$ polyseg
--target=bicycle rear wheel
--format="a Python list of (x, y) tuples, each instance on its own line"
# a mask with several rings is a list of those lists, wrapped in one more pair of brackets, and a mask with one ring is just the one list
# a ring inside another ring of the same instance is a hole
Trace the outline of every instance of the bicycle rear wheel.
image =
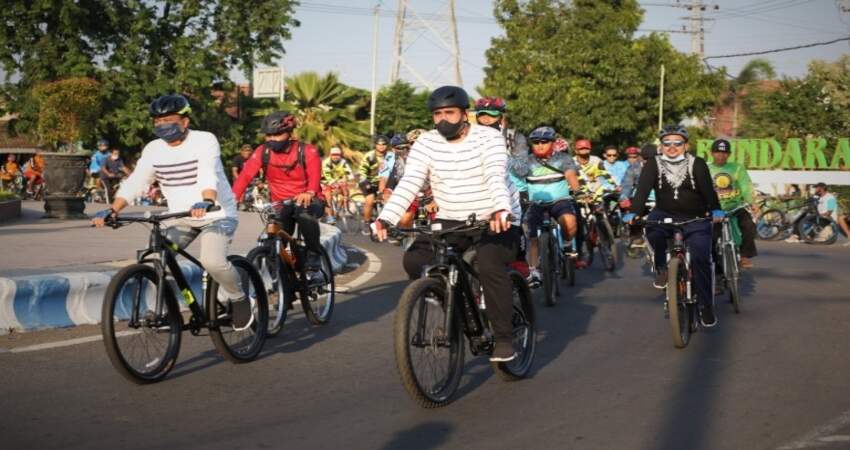
[(610, 226), (606, 221), (602, 221), (602, 226), (598, 228), (599, 236), (599, 250), (600, 256), (606, 270), (610, 272), (614, 270), (616, 266), (616, 254), (615, 241), (612, 236), (613, 232), (611, 230)]
[(506, 381), (515, 381), (526, 377), (533, 363), (536, 347), (536, 335), (534, 307), (527, 284), (519, 273), (511, 271), (513, 310), (512, 320), (513, 328), (513, 347), (517, 355), (514, 360), (507, 362), (490, 362), (496, 372)]
[(757, 234), (761, 240), (774, 240), (781, 237), (785, 222), (785, 214), (781, 211), (777, 209), (769, 209), (760, 215), (756, 223)]
[(209, 329), (211, 339), (219, 353), (226, 359), (233, 363), (243, 363), (255, 359), (261, 351), (266, 338), (268, 327), (268, 304), (265, 287), (258, 271), (246, 258), (240, 256), (232, 255), (227, 257), (239, 275), (241, 289), (251, 303), (253, 316), (253, 321), (250, 326), (242, 330), (237, 330), (232, 327), (228, 298), (220, 291), (218, 282), (210, 276), (206, 295), (205, 308), (208, 320), (210, 324)]
[(740, 304), (739, 281), (740, 273), (738, 269), (738, 264), (737, 259), (732, 249), (727, 246), (725, 249), (723, 254), (724, 262), (726, 284), (729, 291), (730, 299), (735, 313), (740, 313)]
[(540, 256), (540, 270), (542, 277), (543, 297), (543, 301), (546, 306), (554, 306), (556, 302), (555, 283), (557, 282), (554, 271), (552, 248), (552, 236), (547, 232), (541, 233), (538, 239), (538, 248)]
[(802, 240), (808, 244), (825, 245), (830, 245), (835, 243), (839, 234), (835, 223), (829, 218), (813, 215), (809, 215), (798, 222), (798, 233)]
[[(174, 366), (180, 349), (182, 320), (174, 294), (168, 286), (159, 286), (157, 274), (153, 267), (143, 264), (135, 264), (120, 270), (111, 280), (106, 290), (102, 307), (101, 328), (106, 351), (111, 363), (119, 373), (127, 379), (138, 384), (154, 383), (163, 379)], [(164, 288), (161, 312), (157, 313), (156, 306), (157, 291)]]
[(692, 330), (691, 323), (691, 312), (687, 304), (687, 269), (684, 261), (678, 257), (673, 257), (668, 263), (668, 279), (666, 291), (666, 295), (669, 323), (675, 348), (683, 348), (687, 346), (689, 342)]
[(279, 256), (275, 254), (272, 247), (266, 245), (262, 245), (254, 248), (247, 254), (246, 258), (258, 271), (263, 281), (266, 291), (269, 308), (268, 319), (267, 337), (274, 337), (282, 331), (288, 314), (288, 307), (286, 306), (284, 288), (280, 268), (281, 261)]
[(432, 278), (420, 278), (407, 286), (399, 300), (394, 319), (394, 342), (396, 363), (402, 383), (410, 396), (422, 407), (431, 408), (443, 406), (449, 403), (459, 384), (463, 370), (464, 354), (461, 325), (458, 314), (453, 314), (451, 321), (451, 330), (446, 330), (446, 305), (447, 295), (444, 284)]
[(309, 321), (315, 325), (324, 325), (329, 321), (332, 315), (335, 303), (335, 280), (333, 268), (327, 251), (322, 247), (320, 247), (320, 265), (317, 269), (309, 270), (305, 269), (305, 272), (302, 278), (302, 283), (306, 283), (307, 299), (301, 298), (301, 302), (302, 308)]

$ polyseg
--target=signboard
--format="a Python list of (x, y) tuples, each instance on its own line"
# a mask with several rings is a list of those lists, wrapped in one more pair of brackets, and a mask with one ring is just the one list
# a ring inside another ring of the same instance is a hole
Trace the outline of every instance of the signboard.
[(252, 96), (255, 98), (277, 98), (282, 101), (284, 97), (284, 70), (282, 67), (278, 68), (269, 67), (271, 68), (258, 68), (253, 71), (253, 89)]

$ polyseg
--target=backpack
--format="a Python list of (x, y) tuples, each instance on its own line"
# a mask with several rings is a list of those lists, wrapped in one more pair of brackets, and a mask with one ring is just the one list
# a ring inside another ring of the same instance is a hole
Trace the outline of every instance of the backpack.
[[(287, 167), (286, 166), (280, 167), (287, 173), (295, 167), (299, 165), (303, 168), (306, 174), (305, 152), (304, 154), (305, 147), (305, 143), (299, 141), (297, 153), (297, 159), (296, 163), (291, 166)], [(262, 158), (262, 164), (263, 174), (264, 178), (267, 178), (268, 168), (270, 161), (270, 148), (264, 145), (264, 148)]]

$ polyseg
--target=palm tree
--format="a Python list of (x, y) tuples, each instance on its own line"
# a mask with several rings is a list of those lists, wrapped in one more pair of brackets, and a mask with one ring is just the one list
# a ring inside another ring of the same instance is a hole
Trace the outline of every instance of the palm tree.
[(723, 102), (724, 106), (732, 105), (733, 111), (732, 136), (737, 136), (739, 110), (746, 112), (749, 110), (751, 102), (746, 101), (746, 97), (741, 95), (749, 88), (753, 88), (758, 82), (765, 80), (775, 78), (775, 71), (771, 64), (767, 59), (752, 59), (742, 68), (737, 77), (728, 82), (728, 94), (724, 97)]
[(367, 105), (367, 99), (364, 92), (341, 83), (335, 73), (329, 73), (323, 77), (314, 72), (304, 72), (286, 79), (286, 91), (284, 101), (279, 103), (276, 108), (268, 108), (256, 111), (255, 115), (263, 116), (275, 110), (291, 111), (298, 119), (298, 127), (295, 132), (298, 139), (318, 146), (321, 151), (326, 152), (334, 145), (349, 149), (368, 145), (368, 121), (359, 117), (366, 117), (364, 112)]

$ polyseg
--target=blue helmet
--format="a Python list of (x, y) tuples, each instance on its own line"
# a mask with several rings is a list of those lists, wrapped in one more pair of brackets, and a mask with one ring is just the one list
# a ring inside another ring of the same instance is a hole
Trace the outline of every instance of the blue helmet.
[(658, 133), (658, 138), (661, 139), (669, 135), (678, 135), (683, 137), (685, 141), (689, 141), (689, 136), (688, 132), (686, 128), (680, 125), (665, 125)]
[(557, 138), (557, 134), (553, 128), (548, 126), (542, 126), (544, 127), (539, 127), (533, 130), (528, 137), (529, 140), (534, 141), (553, 141)]
[(407, 139), (406, 136), (399, 134), (394, 134), (390, 140), (390, 146), (394, 148), (397, 147), (403, 147), (408, 145), (409, 144)]

